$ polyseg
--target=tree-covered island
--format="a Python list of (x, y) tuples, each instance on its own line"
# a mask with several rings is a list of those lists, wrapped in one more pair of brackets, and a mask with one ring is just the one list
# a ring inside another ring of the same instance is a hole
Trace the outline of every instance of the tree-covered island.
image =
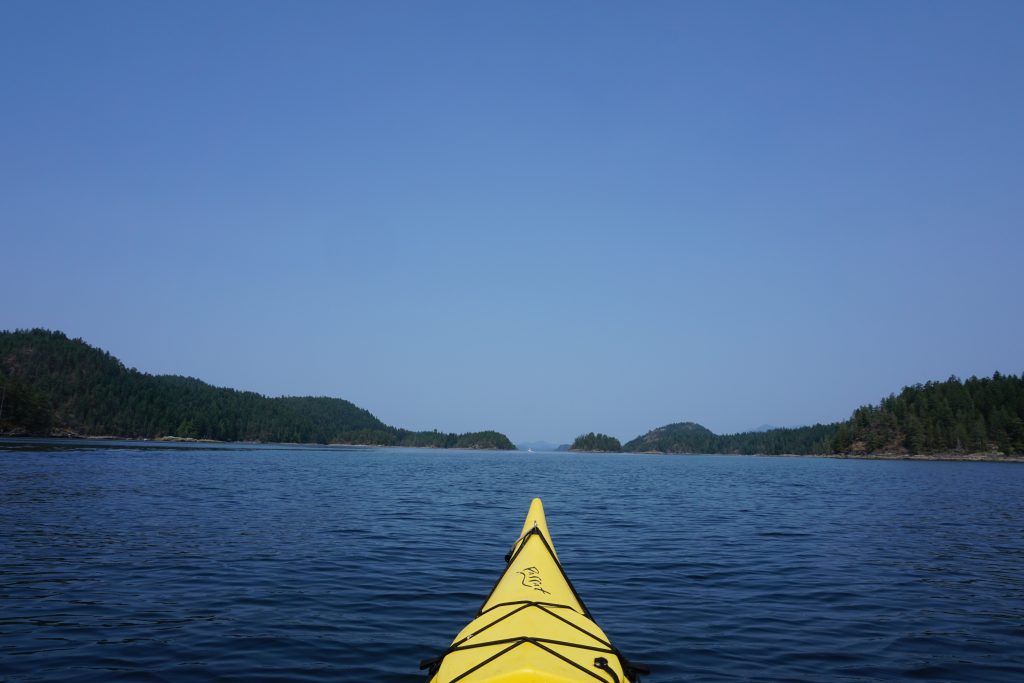
[(578, 436), (570, 447), (569, 451), (598, 452), (611, 452), (618, 453), (622, 449), (620, 441), (616, 438), (603, 434), (591, 432), (587, 434)]
[[(58, 332), (35, 330), (0, 333), (0, 435), (115, 436), (129, 438), (165, 438), (515, 450), (507, 436), (492, 430), (462, 434), (433, 431), (413, 431), (389, 426), (364, 409), (342, 399), (325, 397), (291, 397), (269, 398), (256, 393), (216, 387), (190, 377), (152, 375), (128, 368), (108, 353)], [(1024, 457), (1024, 376), (996, 374), (989, 378), (951, 379), (906, 387), (875, 405), (858, 407), (847, 421), (824, 425), (719, 435), (694, 422), (680, 422), (656, 428), (622, 445), (616, 438), (593, 432), (578, 437), (571, 446), (559, 450), (618, 452), (826, 455), (864, 457), (975, 457), (991, 459)]]
[(129, 438), (168, 438), (272, 442), (321, 443), (450, 448), (516, 450), (510, 440), (496, 430), (460, 434), (435, 431), (416, 432), (387, 425), (369, 412), (343, 399), (324, 397), (291, 397), (269, 398), (256, 393), (212, 386), (195, 378), (150, 374), (127, 368), (109, 353), (58, 332), (37, 329), (28, 331), (0, 332), (0, 435), (34, 435), (115, 436)]
[(826, 455), (864, 457), (974, 457), (990, 459), (1024, 456), (1024, 376), (1004, 375), (997, 372), (990, 378), (971, 377), (965, 381), (954, 376), (943, 382), (932, 382), (906, 387), (898, 395), (892, 394), (876, 405), (862, 406), (845, 422), (796, 428), (719, 435), (696, 423), (686, 422), (664, 425), (628, 442), (622, 447), (626, 452), (686, 453)]
[(678, 454), (716, 453), (729, 454), (825, 454), (830, 452), (830, 444), (835, 431), (835, 425), (819, 425), (790, 429), (773, 429), (757, 432), (750, 432), (728, 435), (718, 435), (703, 426), (693, 422), (681, 422), (659, 427), (626, 443), (622, 448), (629, 452), (673, 453)]

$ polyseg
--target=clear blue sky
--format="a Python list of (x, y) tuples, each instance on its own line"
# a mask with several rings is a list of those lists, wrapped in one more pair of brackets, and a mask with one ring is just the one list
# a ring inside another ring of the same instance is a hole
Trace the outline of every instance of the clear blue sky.
[(459, 431), (494, 428), (517, 440), (564, 441), (591, 429), (627, 439), (667, 422), (694, 420), (718, 432), (846, 419), (853, 408), (920, 380), (1024, 371), (1024, 39), (1024, 2), (525, 2), (8, 2), (0, 3), (0, 258), (3, 286), (0, 329), (46, 326), (82, 338), (146, 372), (184, 374), (269, 395), (328, 395), (347, 398), (396, 426)]

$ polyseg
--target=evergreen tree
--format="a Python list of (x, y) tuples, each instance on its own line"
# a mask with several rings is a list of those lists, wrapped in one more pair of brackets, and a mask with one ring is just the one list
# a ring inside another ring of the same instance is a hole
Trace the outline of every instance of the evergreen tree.
[(826, 454), (830, 453), (857, 454), (957, 454), (990, 452), (994, 449), (1005, 455), (1024, 455), (1024, 376), (995, 374), (990, 378), (971, 378), (964, 382), (954, 376), (943, 382), (930, 382), (905, 388), (898, 394), (890, 394), (876, 405), (862, 406), (853, 411), (849, 420), (837, 424), (726, 435), (717, 435), (695, 423), (678, 423), (658, 428), (625, 444), (624, 449), (634, 452), (697, 453)]
[(577, 451), (602, 452), (621, 452), (621, 444), (618, 439), (607, 435), (591, 432), (584, 435), (578, 436), (571, 445), (570, 450)]
[(36, 329), (0, 333), (0, 395), (5, 396), (0, 418), (0, 433), (49, 434), (56, 426), (83, 435), (113, 435), (134, 438), (158, 438), (168, 436), (234, 441), (247, 441), (394, 445), (405, 439), (412, 445), (454, 446), (459, 439), (476, 447), (515, 449), (505, 436), (491, 431), (470, 435), (440, 434), (436, 431), (419, 434), (386, 425), (370, 413), (345, 400), (325, 397), (296, 397), (268, 398), (255, 393), (215, 387), (190, 377), (149, 375), (127, 367), (108, 353), (58, 332)]

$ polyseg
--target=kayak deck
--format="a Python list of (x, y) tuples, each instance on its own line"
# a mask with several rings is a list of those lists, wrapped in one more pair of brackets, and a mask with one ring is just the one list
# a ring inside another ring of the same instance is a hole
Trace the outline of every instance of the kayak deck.
[(474, 619), (458, 634), (449, 648), (440, 657), (422, 663), (421, 667), (430, 669), (429, 683), (571, 683), (596, 680), (605, 683), (636, 681), (643, 668), (629, 663), (611, 643), (592, 617), (562, 568), (551, 540), (540, 499), (534, 499), (520, 535), (506, 557), (507, 566)]

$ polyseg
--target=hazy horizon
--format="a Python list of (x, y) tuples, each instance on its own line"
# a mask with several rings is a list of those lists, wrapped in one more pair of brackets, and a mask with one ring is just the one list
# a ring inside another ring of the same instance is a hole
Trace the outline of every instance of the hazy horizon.
[(325, 395), (347, 399), (397, 427), (455, 432), (497, 429), (515, 441), (570, 442), (578, 434), (599, 430), (626, 441), (668, 422), (695, 421), (718, 433), (844, 420), (854, 409), (918, 382), (1024, 371), (1020, 267), (1024, 244), (1024, 40), (1024, 3), (653, 3), (642, 6), (569, 2), (552, 5), (260, 3), (103, 4), (10, 2), (0, 6), (0, 65), (6, 126), (0, 131), (4, 294), (0, 329), (44, 327), (79, 337), (146, 373), (191, 375), (209, 383), (271, 395)]
[[(592, 431), (602, 432), (600, 429), (591, 429), (560, 439), (527, 436), (518, 439), (514, 434), (506, 433), (514, 444), (537, 443), (546, 443), (553, 446), (571, 444), (576, 437)], [(757, 432), (772, 429), (797, 428), (816, 424), (809, 422), (782, 425), (762, 423), (756, 426), (728, 431), (715, 429), (705, 424), (701, 425), (720, 435), (750, 432)], [(336, 396), (325, 394), (311, 394), (293, 393), (270, 395), (244, 386), (214, 385), (219, 387), (245, 391), (255, 391), (271, 398), (291, 396), (324, 396), (348, 400), (361, 408), (367, 407), (345, 396)], [(633, 435), (627, 436), (612, 434), (624, 444), (628, 441), (649, 431), (667, 424), (694, 421), (684, 417), (670, 422), (654, 424)], [(477, 431), (494, 428), (498, 431), (505, 431), (492, 427), (468, 427), (462, 430), (453, 430), (435, 425), (435, 426), (419, 426), (411, 429), (422, 430), (436, 429), (443, 432), (462, 431)], [(374, 413), (376, 417), (391, 426), (401, 428), (409, 428), (408, 425), (391, 422), (385, 416)], [(876, 404), (889, 393), (899, 393), (901, 387), (878, 397), (878, 400), (867, 401), (866, 403)], [(143, 368), (135, 367), (125, 363), (126, 367), (134, 369), (144, 373), (155, 374)], [(845, 415), (832, 420), (818, 422), (826, 423), (845, 420), (850, 415)], [(206, 379), (185, 372), (176, 374), (192, 377), (202, 381)], [(65, 334), (70, 338), (75, 339), (80, 338), (75, 335), (68, 334), (63, 330), (51, 330)], [(949, 378), (934, 378), (926, 381), (942, 381)], [(1008, 375), (1017, 373), (998, 371), (992, 371)], [(115, 352), (110, 354), (124, 362)], [(863, 404), (853, 407), (847, 412), (852, 413), (854, 409)], [(15, 330), (0, 330), (0, 332), (9, 332)], [(959, 379), (969, 379), (968, 375)], [(109, 351), (109, 349), (100, 348), (100, 350)], [(86, 339), (82, 339), (86, 343), (90, 342)], [(96, 347), (95, 343), (90, 345)]]

